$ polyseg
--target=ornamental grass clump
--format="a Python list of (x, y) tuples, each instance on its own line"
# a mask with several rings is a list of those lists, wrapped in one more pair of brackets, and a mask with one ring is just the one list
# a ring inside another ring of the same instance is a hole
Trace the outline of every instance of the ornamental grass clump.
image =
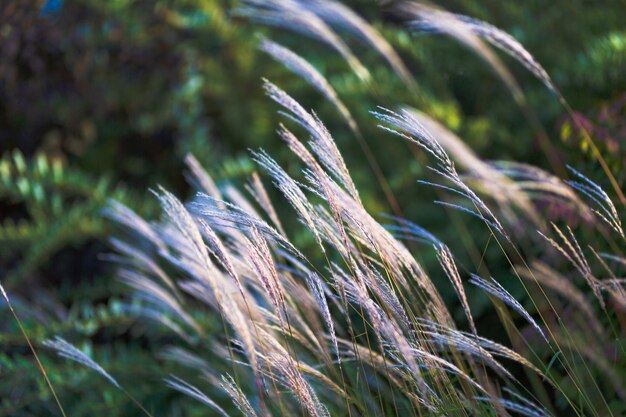
[[(172, 331), (178, 341), (165, 349), (167, 358), (198, 371), (199, 381), (193, 384), (175, 375), (165, 376), (166, 384), (225, 416), (236, 410), (242, 415), (379, 416), (519, 415), (535, 417), (555, 415), (558, 408), (579, 415), (609, 415), (612, 401), (626, 401), (626, 388), (618, 364), (624, 364), (623, 336), (624, 282), (613, 266), (626, 263), (619, 209), (600, 186), (572, 168), (575, 180), (562, 179), (538, 168), (516, 162), (482, 161), (461, 139), (427, 115), (398, 103), (398, 109), (372, 108), (371, 123), (379, 123), (381, 137), (399, 137), (423, 150), (432, 179), (415, 179), (442, 196), (433, 203), (456, 211), (481, 225), (482, 232), (499, 247), (499, 258), (474, 267), (460, 264), (450, 246), (424, 228), (404, 218), (375, 216), (367, 210), (333, 135), (313, 110), (308, 110), (275, 83), (265, 80), (262, 85), (285, 119), (276, 132), (302, 169), (287, 170), (262, 148), (250, 152), (259, 169), (242, 192), (230, 184), (217, 184), (191, 155), (186, 160), (195, 197), (185, 203), (161, 187), (153, 192), (162, 205), (163, 217), (155, 222), (144, 220), (123, 205), (112, 201), (106, 214), (122, 228), (122, 236), (111, 240), (121, 279), (133, 290), (133, 312)], [(342, 55), (361, 81), (369, 84), (372, 76), (334, 29), (358, 38), (379, 52), (407, 86), (414, 82), (410, 72), (379, 32), (349, 9), (335, 1), (247, 0), (237, 13), (255, 21), (292, 30), (322, 41)], [(505, 51), (540, 79), (554, 93), (560, 94), (545, 70), (515, 39), (489, 24), (412, 2), (402, 7), (412, 29), (447, 34), (475, 50), (492, 66), (519, 99), (524, 93), (489, 45)], [(361, 134), (351, 113), (322, 73), (294, 52), (266, 38), (259, 48), (300, 76), (329, 100), (355, 136)], [(581, 220), (577, 226), (605, 237), (616, 251), (606, 254), (578, 240), (573, 226), (556, 224), (542, 218), (541, 203), (563, 204)], [(490, 298), (496, 325), (507, 334), (510, 344), (484, 337), (472, 309)], [(116, 386), (119, 381), (62, 338), (46, 345), (95, 370)], [(299, 248), (275, 206), (286, 201), (313, 244)], [(440, 290), (446, 281), (461, 306), (462, 315), (456, 315)], [(511, 272), (505, 276), (486, 275), (490, 262), (503, 262)], [(432, 253), (440, 268), (425, 268), (418, 255)], [(206, 329), (217, 321), (222, 336), (208, 339)], [(283, 197), (278, 204), (265, 187), (269, 181)], [(605, 347), (614, 341), (615, 359), (607, 357)], [(514, 296), (511, 285), (522, 289), (523, 303)]]

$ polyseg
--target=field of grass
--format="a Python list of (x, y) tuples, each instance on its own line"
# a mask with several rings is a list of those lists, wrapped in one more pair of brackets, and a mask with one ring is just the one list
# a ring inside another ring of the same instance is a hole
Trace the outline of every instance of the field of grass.
[(591, 10), (581, 2), (443, 1), (439, 3), (313, 0), (182, 0), (156, 1), (28, 0), (0, 5), (0, 110), (0, 286), (0, 376), (0, 416), (136, 416), (566, 416), (620, 416), (626, 414), (626, 238), (623, 228), (626, 143), (626, 4), (613, 0)]

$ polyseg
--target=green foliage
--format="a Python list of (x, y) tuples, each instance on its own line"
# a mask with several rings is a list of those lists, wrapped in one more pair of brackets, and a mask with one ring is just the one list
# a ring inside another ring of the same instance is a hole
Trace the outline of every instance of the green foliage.
[[(7, 215), (0, 227), (0, 243), (5, 249), (2, 254), (4, 263), (18, 265), (4, 277), (5, 284), (11, 287), (47, 262), (54, 253), (68, 244), (80, 244), (90, 239), (105, 237), (104, 223), (100, 211), (111, 198), (131, 202), (127, 192), (122, 185), (112, 186), (105, 175), (93, 180), (84, 172), (66, 168), (60, 159), (50, 159), (41, 153), (28, 162), (18, 149), (0, 159), (0, 197), (14, 216)], [(19, 260), (15, 261), (15, 256), (19, 256)]]

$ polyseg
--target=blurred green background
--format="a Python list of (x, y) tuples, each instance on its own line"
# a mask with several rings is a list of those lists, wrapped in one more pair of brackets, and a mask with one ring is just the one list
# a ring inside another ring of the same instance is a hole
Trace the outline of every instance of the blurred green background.
[[(411, 105), (433, 115), (462, 137), (482, 158), (522, 161), (549, 168), (535, 129), (491, 70), (468, 50), (443, 37), (411, 36), (389, 8), (367, 0), (344, 2), (372, 22), (399, 53), (417, 81), (417, 91), (409, 91), (379, 56), (363, 45), (350, 41), (352, 48), (373, 75), (373, 85), (364, 86), (340, 57), (323, 45), (286, 31), (270, 30), (232, 15), (236, 1), (204, 0), (143, 1), (139, 0), (7, 0), (0, 2), (0, 276), (33, 340), (37, 342), (61, 333), (95, 355), (149, 410), (171, 416), (205, 415), (204, 407), (165, 388), (161, 378), (179, 370), (158, 354), (172, 337), (168, 332), (138, 324), (123, 311), (124, 288), (114, 280), (114, 268), (103, 259), (112, 229), (100, 216), (108, 199), (118, 199), (148, 218), (158, 216), (158, 204), (148, 190), (160, 184), (182, 197), (192, 196), (184, 177), (184, 156), (191, 152), (219, 183), (242, 183), (255, 169), (247, 149), (264, 148), (289, 170), (297, 167), (275, 132), (280, 120), (276, 105), (264, 96), (261, 77), (268, 78), (318, 114), (333, 133), (369, 211), (376, 215), (391, 211), (361, 147), (330, 104), (297, 77), (257, 50), (260, 33), (288, 46), (306, 58), (327, 77), (356, 118), (406, 217), (428, 228), (452, 246), (463, 261), (485, 245), (465, 217), (439, 215), (433, 191), (414, 182), (426, 176), (423, 161), (416, 160), (402, 142), (379, 130), (369, 112), (379, 106)], [(626, 132), (626, 2), (574, 0), (507, 2), (496, 0), (447, 0), (436, 2), (447, 9), (487, 21), (514, 35), (545, 67), (599, 145), (619, 183), (623, 185)], [(38, 416), (55, 414), (55, 406), (5, 305), (0, 310), (0, 416)], [(42, 349), (42, 358), (70, 416), (135, 415), (137, 411), (127, 398), (79, 366), (57, 359)], [(604, 178), (556, 99), (524, 69), (503, 57), (525, 92), (531, 109), (561, 159), (593, 178)], [(297, 247), (314, 244), (285, 208), (285, 218)], [(547, 206), (546, 216), (562, 216)], [(462, 236), (476, 238), (469, 245)]]

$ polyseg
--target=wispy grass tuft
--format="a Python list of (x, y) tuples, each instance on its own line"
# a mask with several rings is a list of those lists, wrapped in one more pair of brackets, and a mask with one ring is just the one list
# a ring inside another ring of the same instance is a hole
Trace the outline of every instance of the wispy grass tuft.
[(120, 384), (96, 362), (83, 352), (62, 338), (57, 336), (54, 340), (48, 340), (44, 342), (44, 346), (56, 350), (58, 355), (78, 363), (96, 372), (105, 378), (117, 388), (121, 388)]

